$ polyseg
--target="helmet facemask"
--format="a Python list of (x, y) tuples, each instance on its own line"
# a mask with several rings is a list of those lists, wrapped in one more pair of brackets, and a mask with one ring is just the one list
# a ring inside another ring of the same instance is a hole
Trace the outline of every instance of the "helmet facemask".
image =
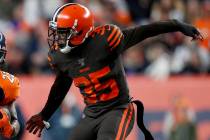
[(70, 39), (79, 33), (74, 29), (72, 28), (57, 28), (56, 26), (56, 22), (50, 21), (50, 25), (48, 31), (48, 43), (50, 48), (53, 49), (61, 49), (59, 50), (63, 53), (67, 53), (71, 51), (75, 46), (70, 43)]
[(1, 49), (0, 50), (0, 63), (4, 62), (6, 56), (6, 52), (8, 51)]
[(5, 39), (4, 35), (0, 32), (0, 63), (3, 63), (5, 59), (6, 55), (7, 52), (5, 43)]

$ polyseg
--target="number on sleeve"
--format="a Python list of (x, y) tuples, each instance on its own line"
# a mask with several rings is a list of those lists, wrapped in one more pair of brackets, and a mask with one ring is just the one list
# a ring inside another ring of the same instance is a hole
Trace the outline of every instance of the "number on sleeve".
[(14, 83), (15, 78), (14, 75), (10, 74), (6, 72), (2, 72), (2, 77), (4, 80), (8, 80), (12, 83)]

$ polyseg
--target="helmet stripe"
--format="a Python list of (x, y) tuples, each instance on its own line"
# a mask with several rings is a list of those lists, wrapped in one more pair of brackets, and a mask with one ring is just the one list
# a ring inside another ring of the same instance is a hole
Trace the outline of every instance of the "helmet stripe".
[(53, 21), (56, 22), (57, 21), (57, 17), (60, 12), (67, 6), (71, 5), (75, 5), (77, 3), (68, 3), (66, 4), (65, 4), (57, 9), (55, 12), (54, 16), (53, 17)]

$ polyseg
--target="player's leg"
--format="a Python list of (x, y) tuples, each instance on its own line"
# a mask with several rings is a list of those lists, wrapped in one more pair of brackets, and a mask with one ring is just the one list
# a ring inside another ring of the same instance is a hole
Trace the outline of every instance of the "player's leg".
[(99, 127), (98, 133), (97, 136), (97, 140), (125, 140), (125, 139), (128, 135), (132, 129), (133, 127), (135, 115), (133, 105), (131, 104), (129, 104), (127, 108), (123, 109), (119, 109), (113, 110), (107, 113), (106, 114), (103, 121), (101, 123)]
[(70, 139), (68, 140), (96, 140), (96, 135), (97, 135), (95, 131), (94, 131), (96, 123), (97, 122), (93, 119), (95, 118), (92, 118), (86, 117), (82, 119), (79, 123), (74, 129), (70, 136)]

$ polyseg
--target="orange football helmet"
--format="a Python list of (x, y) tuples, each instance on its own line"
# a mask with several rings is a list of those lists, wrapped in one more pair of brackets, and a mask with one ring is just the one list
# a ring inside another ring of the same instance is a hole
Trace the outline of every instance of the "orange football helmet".
[(52, 48), (59, 48), (62, 53), (66, 53), (68, 52), (74, 47), (82, 44), (88, 36), (91, 31), (93, 30), (94, 26), (94, 18), (92, 14), (89, 9), (82, 5), (74, 3), (69, 3), (60, 7), (56, 10), (52, 19), (49, 23), (48, 36), (48, 43), (51, 49)]

